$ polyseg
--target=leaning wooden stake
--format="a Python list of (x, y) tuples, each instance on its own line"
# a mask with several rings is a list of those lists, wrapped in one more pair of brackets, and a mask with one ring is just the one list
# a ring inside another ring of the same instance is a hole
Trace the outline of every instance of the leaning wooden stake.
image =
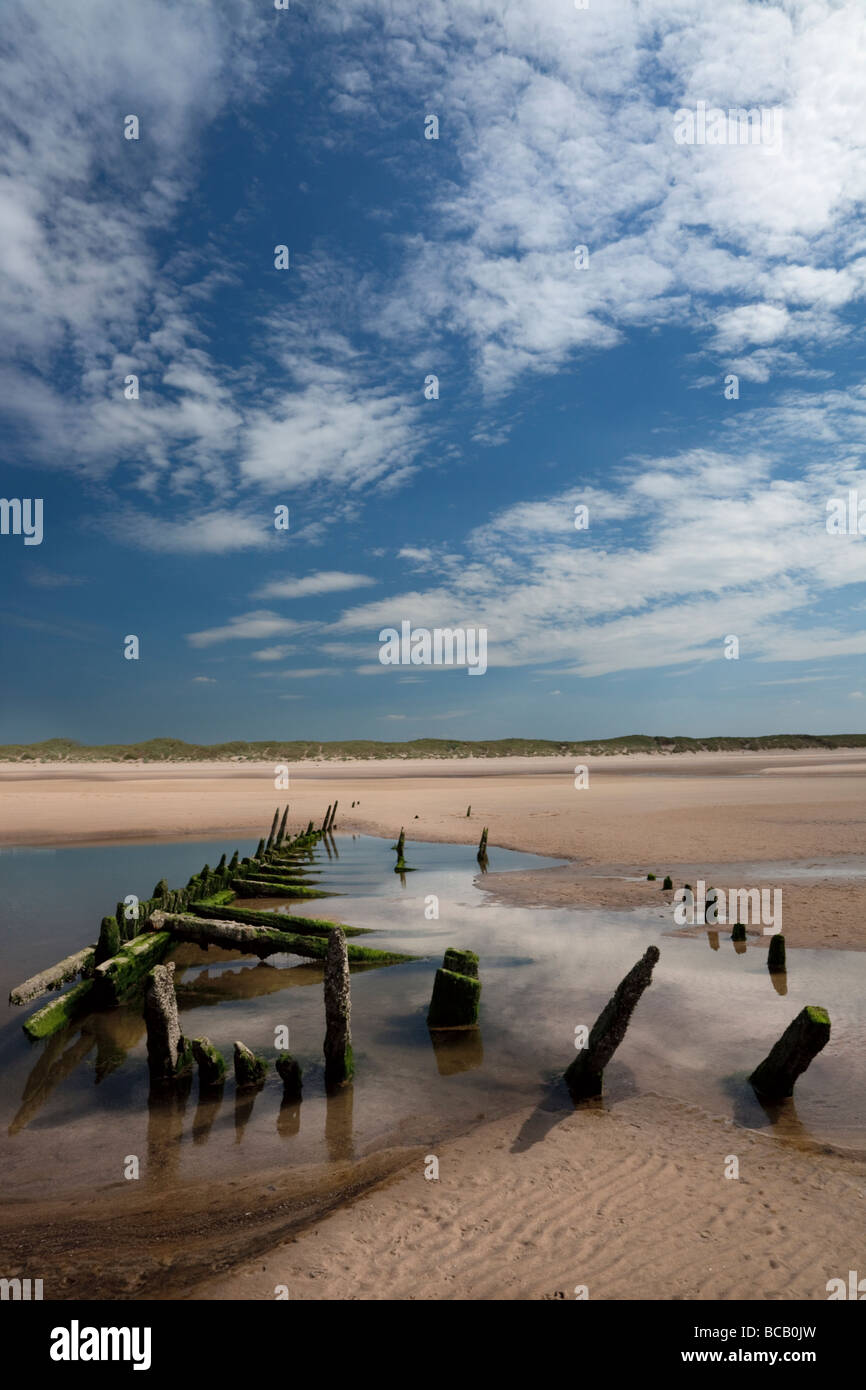
[(768, 1055), (748, 1079), (760, 1098), (770, 1101), (780, 1100), (791, 1095), (797, 1078), (806, 1070), (813, 1059), (826, 1045), (830, 1037), (830, 1017), (820, 1006), (807, 1006), (793, 1020)]
[(328, 806), (320, 828), (320, 834), (324, 834), (327, 830), (331, 809), (330, 803)]
[(350, 976), (346, 938), (338, 926), (331, 934), (326, 955), (324, 979), (324, 997), (326, 1020), (326, 1036), (324, 1042), (326, 1086), (340, 1085), (350, 1080), (354, 1071), (350, 1023), (351, 1015)]
[(590, 1033), (587, 1045), (566, 1070), (565, 1079), (573, 1098), (577, 1100), (601, 1095), (603, 1087), (603, 1072), (623, 1038), (634, 1009), (643, 992), (651, 982), (653, 969), (661, 954), (656, 946), (650, 946), (642, 957), (624, 978), (596, 1021)]
[(276, 841), (276, 847), (282, 846), (286, 833), (287, 819), (289, 807), (288, 804), (284, 811)]
[(275, 811), (269, 836), (266, 845), (266, 852), (272, 849), (273, 847), (277, 832), (279, 819), (279, 807)]
[(326, 828), (329, 832), (333, 827), (337, 809), (339, 802), (335, 800)]
[(487, 856), (488, 827), (484, 827), (482, 833), (479, 843), (477, 855), (477, 861), (482, 862)]

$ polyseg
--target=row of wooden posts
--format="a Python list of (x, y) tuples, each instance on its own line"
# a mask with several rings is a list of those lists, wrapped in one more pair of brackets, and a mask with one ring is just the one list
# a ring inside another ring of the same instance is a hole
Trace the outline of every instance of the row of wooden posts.
[[(267, 840), (262, 839), (252, 859), (233, 860), (192, 878), (185, 890), (169, 891), (163, 880), (145, 905), (144, 928), (111, 955), (94, 964), (100, 943), (25, 982), (10, 994), (11, 1002), (24, 1003), (86, 971), (88, 953), (92, 967), (81, 984), (28, 1019), (24, 1027), (32, 1038), (44, 1037), (72, 1019), (81, 1009), (116, 1004), (146, 981), (145, 1014), (149, 1068), (155, 1084), (170, 1085), (197, 1065), (203, 1087), (222, 1084), (227, 1063), (206, 1037), (186, 1041), (180, 1029), (174, 985), (174, 964), (162, 965), (162, 957), (179, 940), (217, 946), (263, 957), (284, 952), (324, 961), (325, 1077), (327, 1087), (346, 1085), (355, 1072), (351, 1038), (350, 963), (357, 961), (392, 965), (415, 957), (348, 945), (347, 936), (366, 934), (367, 930), (309, 918), (290, 918), (294, 932), (272, 925), (282, 919), (272, 912), (247, 911), (232, 904), (202, 901), (229, 890), (236, 895), (331, 896), (309, 887), (303, 858), (333, 828), (338, 804), (335, 800), (317, 831), (312, 826), (287, 840), (287, 812), (276, 811)], [(638, 999), (650, 983), (660, 950), (652, 945), (621, 982), (589, 1033), (587, 1044), (567, 1068), (564, 1079), (575, 1101), (601, 1094), (604, 1069), (622, 1041)], [(762, 1100), (779, 1100), (791, 1094), (797, 1078), (830, 1039), (830, 1020), (824, 1008), (807, 1005), (748, 1079)], [(427, 1021), (431, 1030), (477, 1028), (481, 988), (477, 954), (449, 947), (435, 977)], [(261, 1085), (269, 1064), (239, 1041), (234, 1045), (234, 1070), (239, 1088)], [(300, 1094), (302, 1072), (293, 1056), (282, 1052), (275, 1063), (288, 1099)], [(398, 871), (406, 871), (404, 828), (395, 846)], [(476, 856), (482, 866), (487, 857), (488, 828), (484, 827)], [(783, 945), (770, 967), (784, 963)], [(117, 930), (121, 904), (116, 919), (103, 919)]]

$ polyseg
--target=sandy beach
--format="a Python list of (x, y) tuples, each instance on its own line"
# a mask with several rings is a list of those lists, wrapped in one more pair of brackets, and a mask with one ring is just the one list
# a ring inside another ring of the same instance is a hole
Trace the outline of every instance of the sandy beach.
[(570, 860), (568, 867), (484, 882), (488, 889), (525, 905), (628, 908), (658, 904), (665, 873), (679, 883), (703, 881), (718, 887), (780, 885), (770, 865), (795, 864), (801, 869), (784, 898), (784, 931), (789, 944), (866, 950), (866, 874), (846, 873), (846, 859), (862, 859), (866, 842), (866, 765), (860, 750), (833, 753), (729, 754), (606, 757), (587, 760), (588, 786), (577, 788), (572, 760), (518, 759), (300, 764), (290, 767), (288, 791), (274, 791), (274, 766), (225, 764), (0, 764), (0, 845), (51, 845), (261, 835), (279, 802), (289, 799), (291, 823), (300, 828), (338, 799), (338, 829), (390, 836), (405, 826), (408, 839), (476, 843), (483, 825), (489, 827), (491, 845)]
[[(866, 1216), (866, 1155), (795, 1139), (782, 1142), (670, 1098), (636, 1094), (571, 1110), (553, 1093), (544, 1107), (485, 1121), (437, 1148), (439, 1181), (424, 1179), (426, 1149), (398, 1146), (331, 1173), (327, 1186), (311, 1173), (306, 1197), (284, 1200), (290, 1178), (283, 1171), (134, 1199), (118, 1187), (82, 1198), (80, 1205), (7, 1205), (0, 1233), (7, 1251), (24, 1242), (53, 1267), (64, 1295), (126, 1298), (268, 1299), (283, 1285), (291, 1299), (571, 1299), (582, 1285), (593, 1299), (825, 1299), (826, 1281), (861, 1266)], [(289, 793), (274, 791), (272, 766), (6, 766), (0, 769), (0, 844), (10, 847), (260, 834), (286, 794), (297, 827), (339, 798), (338, 829), (392, 836), (404, 824), (408, 838), (473, 843), (487, 824), (493, 861), (483, 886), (496, 897), (522, 906), (671, 910), (661, 877), (726, 885), (783, 884), (788, 945), (866, 950), (862, 852), (866, 837), (866, 772), (861, 753), (603, 758), (589, 763), (589, 787), (575, 788), (572, 763), (515, 759), (502, 763), (348, 764), (292, 767)], [(563, 858), (564, 867), (497, 876), (496, 845)], [(773, 878), (773, 865), (800, 870), (793, 878)], [(730, 1156), (739, 1160), (739, 1178), (725, 1179)]]

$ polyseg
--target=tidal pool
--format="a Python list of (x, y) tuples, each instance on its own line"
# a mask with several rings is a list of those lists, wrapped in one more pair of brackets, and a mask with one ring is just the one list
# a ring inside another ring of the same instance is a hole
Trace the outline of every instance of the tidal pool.
[[(723, 928), (715, 939), (672, 936), (673, 923), (656, 912), (514, 908), (490, 901), (471, 847), (407, 842), (406, 859), (415, 872), (397, 876), (390, 841), (368, 836), (340, 836), (315, 852), (319, 886), (340, 895), (302, 903), (246, 899), (243, 907), (269, 907), (370, 928), (377, 934), (356, 941), (419, 956), (405, 965), (352, 969), (355, 1085), (329, 1099), (323, 1087), (322, 967), (285, 955), (260, 962), (220, 950), (181, 946), (174, 953), (181, 1024), (187, 1037), (206, 1035), (230, 1060), (234, 1039), (274, 1058), (276, 1028), (289, 1028), (289, 1048), (304, 1069), (303, 1101), (283, 1106), (281, 1083), (273, 1069), (262, 1092), (237, 1097), (230, 1075), (220, 1100), (199, 1101), (197, 1080), (179, 1103), (150, 1103), (141, 1003), (83, 1018), (61, 1035), (33, 1044), (20, 1024), (44, 999), (22, 1010), (6, 1004), (0, 1032), (0, 1151), (7, 1196), (58, 1195), (65, 1189), (121, 1183), (128, 1156), (138, 1157), (143, 1181), (220, 1176), (282, 1165), (316, 1165), (406, 1143), (432, 1146), (474, 1122), (542, 1099), (573, 1057), (575, 1027), (592, 1023), (622, 977), (651, 942), (660, 946), (661, 959), (606, 1076), (607, 1106), (636, 1091), (673, 1096), (781, 1137), (863, 1147), (866, 1082), (866, 953), (789, 949), (787, 977), (768, 975), (765, 940), (737, 950)], [(96, 937), (100, 920), (126, 892), (146, 896), (162, 876), (174, 887), (235, 844), (209, 841), (0, 853), (3, 1000), (12, 986)], [(832, 1019), (832, 1040), (798, 1083), (794, 1100), (770, 1112), (757, 1103), (746, 1078), (804, 1004), (825, 1005)], [(449, 945), (471, 948), (481, 956), (482, 1022), (477, 1032), (431, 1035), (424, 1022), (435, 971)], [(490, 871), (541, 869), (558, 862), (492, 848)]]

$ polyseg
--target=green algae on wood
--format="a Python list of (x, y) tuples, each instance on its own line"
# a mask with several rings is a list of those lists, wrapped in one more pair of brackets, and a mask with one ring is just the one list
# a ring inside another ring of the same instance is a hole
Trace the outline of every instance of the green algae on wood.
[[(294, 954), (312, 959), (325, 960), (329, 942), (316, 937), (300, 935), (270, 926), (259, 926), (226, 919), (200, 918), (186, 914), (168, 914), (156, 911), (150, 919), (156, 931), (169, 933), (174, 939), (210, 944), (262, 957), (280, 953)], [(415, 959), (408, 955), (354, 946), (349, 946), (348, 951), (349, 960), (354, 963), (395, 964)], [(328, 940), (340, 928), (335, 926), (328, 934)]]
[(103, 917), (101, 924), (100, 931), (95, 953), (95, 964), (98, 965), (116, 955), (120, 948), (122, 940), (120, 931), (115, 917)]
[(253, 1053), (246, 1045), (239, 1041), (234, 1042), (234, 1068), (236, 1083), (239, 1089), (257, 1088), (263, 1085), (267, 1074), (268, 1064), (266, 1059)]
[(284, 1099), (288, 1101), (300, 1100), (302, 1095), (302, 1072), (298, 1062), (290, 1053), (280, 1053), (276, 1060), (276, 1070), (283, 1083), (284, 1093)]
[(30, 1016), (23, 1024), (24, 1030), (31, 1039), (39, 1039), (47, 1037), (57, 1032), (78, 1017), (92, 1002), (94, 983), (93, 979), (86, 979)]
[(292, 899), (307, 899), (339, 896), (335, 893), (275, 879), (252, 879), (238, 878), (232, 880), (232, 888), (240, 897), (284, 897)]
[(289, 928), (303, 935), (328, 936), (335, 926), (340, 926), (347, 938), (373, 933), (374, 929), (349, 926), (329, 919), (314, 919), (270, 911), (244, 908), (236, 904), (210, 899), (191, 903), (191, 910), (197, 916), (220, 920), (237, 921), (242, 924), (272, 927), (284, 930)]
[(146, 931), (131, 941), (124, 944), (115, 956), (96, 966), (94, 973), (95, 1001), (102, 1005), (112, 1005), (120, 1002), (139, 985), (149, 970), (161, 961), (171, 945), (171, 934), (166, 931)]
[(445, 954), (442, 969), (474, 978), (478, 978), (479, 956), (470, 950), (463, 950), (455, 948), (447, 948)]
[(436, 973), (427, 1019), (428, 1028), (470, 1028), (477, 1026), (481, 987), (479, 979), (441, 968)]
[(200, 1084), (202, 1088), (213, 1088), (222, 1085), (225, 1077), (226, 1067), (225, 1059), (219, 1051), (212, 1045), (207, 1037), (194, 1038), (191, 1043), (191, 1050), (199, 1071)]

